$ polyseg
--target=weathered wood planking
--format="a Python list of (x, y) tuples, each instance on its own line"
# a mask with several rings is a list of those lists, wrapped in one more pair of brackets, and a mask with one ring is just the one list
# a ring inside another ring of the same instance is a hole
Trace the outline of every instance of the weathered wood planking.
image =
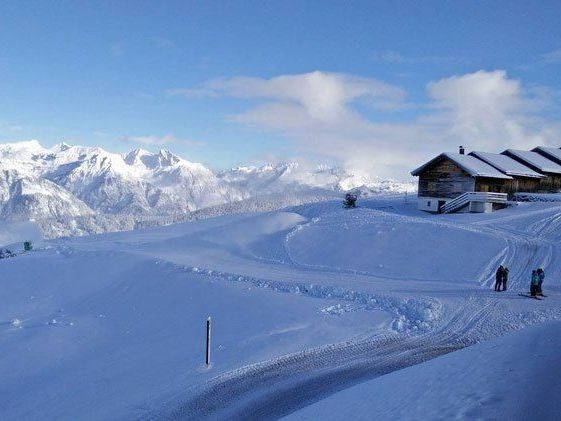
[(475, 180), (472, 176), (448, 159), (443, 158), (421, 172), (419, 179), (419, 196), (429, 197), (450, 198), (454, 198), (468, 191), (474, 191), (475, 187)]
[(515, 177), (511, 180), (504, 180), (481, 177), (477, 177), (476, 182), (475, 191), (486, 192), (506, 193), (510, 195), (517, 192), (538, 192), (540, 189), (540, 181), (539, 179), (524, 177)]
[(561, 191), (561, 175), (557, 174), (547, 173), (543, 173), (548, 176), (540, 180), (539, 190), (549, 192), (557, 192)]

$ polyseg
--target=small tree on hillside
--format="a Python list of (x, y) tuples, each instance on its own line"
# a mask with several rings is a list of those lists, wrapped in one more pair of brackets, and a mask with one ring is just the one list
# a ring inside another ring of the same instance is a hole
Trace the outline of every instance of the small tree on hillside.
[(349, 192), (350, 193), (346, 193), (345, 197), (344, 206), (346, 208), (354, 208), (356, 207), (357, 195)]

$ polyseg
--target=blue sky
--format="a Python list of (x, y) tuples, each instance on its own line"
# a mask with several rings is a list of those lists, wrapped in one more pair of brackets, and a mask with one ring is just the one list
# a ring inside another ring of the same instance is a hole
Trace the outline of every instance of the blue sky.
[(505, 1), (400, 2), (286, 1), (282, 2), (96, 1), (8, 1), (0, 3), (0, 142), (38, 138), (46, 147), (62, 141), (101, 146), (117, 152), (139, 147), (150, 149), (169, 148), (188, 159), (219, 168), (253, 162), (301, 157), (315, 161), (335, 162), (373, 173), (401, 178), (420, 160), (461, 143), (487, 150), (558, 143), (561, 82), (561, 3)]

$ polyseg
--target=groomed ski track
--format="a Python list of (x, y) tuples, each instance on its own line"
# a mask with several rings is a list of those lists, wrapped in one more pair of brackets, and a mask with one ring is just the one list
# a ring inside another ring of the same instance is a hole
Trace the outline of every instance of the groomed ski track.
[(196, 396), (184, 404), (160, 414), (155, 418), (164, 419), (273, 419), (279, 418), (322, 398), (352, 385), (431, 359), (476, 343), (476, 338), (471, 338), (469, 334), (483, 324), (492, 310), (493, 304), (489, 302), (482, 306), (475, 306), (473, 302), (467, 305), (472, 311), (459, 311), (443, 329), (419, 336), (401, 335), (387, 335), (369, 340), (337, 344), (290, 355), (270, 361), (241, 368), (217, 377), (198, 390), (192, 390), (187, 394)]
[[(556, 241), (560, 235), (561, 219), (561, 207), (552, 207), (546, 210), (535, 212), (533, 223), (527, 223), (528, 214), (517, 215), (470, 223), (457, 223), (452, 216), (436, 222), (409, 216), (395, 215), (410, 221), (448, 225), (467, 230), (484, 232), (502, 239), (505, 244), (504, 250), (491, 258), (487, 266), (482, 268), (479, 278), (480, 289), (442, 309), (439, 320), (420, 333), (388, 333), (363, 340), (351, 341), (308, 350), (240, 368), (218, 376), (201, 385), (193, 387), (169, 403), (163, 410), (149, 415), (145, 419), (278, 419), (345, 388), (477, 343), (520, 327), (517, 323), (510, 323), (515, 315), (509, 314), (501, 301), (506, 295), (494, 295), (488, 290), (494, 282), (494, 272), (497, 265), (504, 262), (511, 269), (509, 288), (516, 291), (513, 295), (526, 289), (528, 269), (539, 267), (547, 267), (557, 253)], [(304, 293), (299, 287), (295, 292), (292, 284), (283, 288), (277, 279), (268, 279), (230, 273), (222, 275), (229, 280), (252, 282), (257, 287), (276, 285), (280, 292)], [(290, 272), (295, 269), (316, 275), (320, 273), (327, 277), (335, 272), (326, 268), (301, 264), (291, 258), (283, 274), (286, 279), (291, 279)], [(547, 316), (537, 313), (533, 322), (531, 316), (526, 322), (530, 324), (548, 318), (559, 318), (561, 314), (548, 312)], [(361, 278), (368, 278), (370, 274), (340, 270), (336, 274), (344, 273)], [(324, 217), (320, 216), (298, 229), (304, 229), (312, 224), (325, 223)], [(204, 270), (197, 268), (200, 273), (216, 276), (218, 272), (208, 268)], [(550, 276), (559, 276), (559, 271), (554, 268), (548, 268)], [(349, 291), (337, 299), (352, 296), (353, 291)], [(384, 309), (383, 299), (378, 298), (377, 305)], [(374, 217), (380, 210), (369, 210)], [(285, 240), (288, 245), (292, 231)], [(518, 219), (521, 225), (513, 229)]]

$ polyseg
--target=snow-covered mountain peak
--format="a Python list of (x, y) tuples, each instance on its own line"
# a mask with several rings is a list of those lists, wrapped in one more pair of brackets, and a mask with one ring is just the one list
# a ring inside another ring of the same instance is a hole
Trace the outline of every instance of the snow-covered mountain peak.
[(63, 141), (58, 144), (54, 146), (50, 149), (51, 152), (56, 153), (62, 152), (67, 150), (71, 148), (73, 146)]
[[(186, 217), (191, 212), (220, 205), (224, 214), (235, 208), (242, 212), (247, 205), (251, 210), (275, 208), (275, 203), (283, 204), (302, 203), (304, 197), (330, 197), (342, 191), (359, 187), (368, 194), (408, 191), (411, 186), (380, 179), (364, 177), (342, 169), (325, 166), (316, 166), (294, 162), (283, 162), (258, 166), (243, 166), (216, 173), (202, 164), (188, 161), (167, 150), (155, 152), (139, 149), (123, 154), (111, 153), (99, 147), (78, 146), (61, 143), (49, 149), (43, 148), (37, 140), (0, 145), (0, 219), (24, 219), (30, 217), (46, 221), (58, 220), (56, 230), (65, 229), (55, 234), (51, 222), (44, 222), (50, 231), (49, 236), (123, 229), (124, 225), (113, 221), (127, 221), (127, 226), (143, 220), (162, 221)], [(99, 218), (104, 221), (101, 226), (90, 218)], [(71, 218), (83, 218), (78, 221)]]
[(150, 159), (154, 154), (146, 150), (139, 148), (137, 148), (124, 155), (124, 160), (127, 165), (136, 166), (141, 166), (145, 167), (149, 166)]
[(176, 155), (170, 152), (169, 150), (161, 149), (158, 154), (157, 156), (158, 160), (158, 162), (161, 167), (172, 166), (183, 160)]
[(30, 160), (35, 156), (46, 152), (46, 149), (43, 148), (37, 140), (30, 140), (28, 141), (24, 141), (13, 143), (0, 144), (0, 158), (3, 160)]
[(135, 149), (124, 156), (124, 162), (138, 171), (142, 173), (144, 177), (151, 178), (155, 176), (160, 176), (165, 173), (187, 174), (199, 173), (205, 176), (215, 176), (210, 170), (200, 163), (194, 163), (183, 159), (167, 150), (162, 149), (158, 153), (154, 153), (141, 149)]

